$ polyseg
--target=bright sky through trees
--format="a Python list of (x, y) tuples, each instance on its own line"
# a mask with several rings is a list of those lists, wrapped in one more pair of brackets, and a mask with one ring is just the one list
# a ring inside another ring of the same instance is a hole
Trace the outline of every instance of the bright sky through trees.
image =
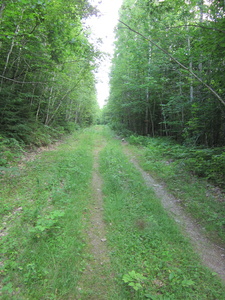
[(97, 6), (97, 7), (101, 13), (101, 17), (91, 17), (86, 23), (91, 27), (92, 33), (92, 40), (96, 44), (98, 39), (102, 39), (102, 43), (100, 47), (100, 50), (109, 54), (102, 62), (96, 75), (97, 83), (96, 87), (97, 91), (98, 102), (100, 107), (103, 107), (105, 101), (108, 97), (109, 93), (109, 77), (110, 63), (113, 53), (114, 32), (114, 28), (118, 21), (118, 11), (123, 1), (124, 0), (101, 0), (103, 1), (95, 0), (88, 1), (93, 5)]

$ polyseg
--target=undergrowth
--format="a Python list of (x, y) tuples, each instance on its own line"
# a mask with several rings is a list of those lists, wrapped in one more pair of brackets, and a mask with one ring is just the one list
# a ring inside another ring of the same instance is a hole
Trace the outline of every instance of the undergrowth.
[(16, 132), (6, 135), (0, 135), (0, 174), (5, 172), (13, 165), (17, 164), (23, 154), (27, 151), (32, 150), (38, 147), (50, 145), (65, 136), (79, 128), (78, 126), (69, 124), (65, 127), (59, 126), (55, 128), (49, 126), (38, 124), (17, 125), (18, 128), (14, 131)]
[(175, 222), (167, 215), (160, 202), (156, 197), (152, 189), (146, 187), (140, 174), (122, 153), (121, 147), (115, 140), (105, 148), (101, 155), (101, 169), (102, 175), (105, 181), (104, 187), (105, 201), (105, 219), (108, 225), (108, 240), (111, 251), (111, 260), (117, 282), (120, 287), (121, 299), (165, 299), (169, 300), (188, 299), (224, 299), (225, 295), (225, 291), (212, 273), (199, 264), (198, 260), (187, 240), (182, 235)]
[(174, 141), (168, 138), (152, 138), (141, 136), (136, 136), (132, 135), (127, 138), (130, 144), (146, 146), (152, 154), (154, 156), (159, 156), (167, 158), (167, 159), (176, 160), (182, 168), (188, 171), (193, 175), (204, 178), (215, 184), (219, 186), (225, 190), (225, 147), (207, 148), (188, 147), (188, 146), (175, 143)]

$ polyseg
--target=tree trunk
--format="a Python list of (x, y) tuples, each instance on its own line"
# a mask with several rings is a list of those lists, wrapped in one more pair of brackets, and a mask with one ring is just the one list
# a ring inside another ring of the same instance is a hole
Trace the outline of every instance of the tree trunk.
[[(8, 66), (10, 57), (12, 53), (15, 43), (15, 37), (12, 40), (11, 45), (9, 51), (7, 55), (5, 64), (2, 74), (1, 85), (0, 90), (2, 89), (4, 77)], [(15, 36), (17, 36), (16, 35), (19, 31), (19, 25), (17, 25), (16, 28), (15, 32)]]

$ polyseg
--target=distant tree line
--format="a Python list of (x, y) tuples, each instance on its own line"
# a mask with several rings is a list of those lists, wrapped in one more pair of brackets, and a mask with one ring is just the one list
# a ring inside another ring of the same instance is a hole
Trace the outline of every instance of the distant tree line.
[(179, 141), (186, 142), (194, 145), (219, 146), (225, 145), (225, 11), (225, 2), (220, 0), (205, 1), (201, 0), (193, 0), (189, 1), (181, 0), (124, 0), (120, 13), (120, 20), (116, 32), (117, 39), (111, 72), (111, 91), (107, 106), (104, 112), (105, 118), (118, 130), (128, 130), (143, 135), (172, 137)]

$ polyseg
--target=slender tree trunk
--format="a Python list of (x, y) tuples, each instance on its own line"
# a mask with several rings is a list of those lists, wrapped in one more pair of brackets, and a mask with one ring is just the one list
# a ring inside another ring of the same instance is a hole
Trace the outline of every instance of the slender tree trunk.
[[(53, 90), (54, 86), (52, 85), (50, 89), (50, 93), (49, 94), (47, 108), (45, 120), (44, 124), (47, 125), (48, 125), (49, 121), (50, 109), (51, 103), (53, 96)], [(53, 82), (55, 78), (55, 73), (53, 76)]]
[[(200, 57), (198, 66), (199, 72), (199, 76), (202, 80), (203, 68), (203, 62), (202, 64), (203, 58), (202, 53), (200, 53)], [(203, 0), (199, 0), (199, 3), (198, 3), (200, 11), (199, 23), (202, 24), (203, 22)], [(200, 86), (199, 89), (199, 95), (203, 94), (201, 92), (201, 90), (202, 86)]]
[[(17, 63), (16, 61), (16, 70), (13, 76), (13, 78), (17, 79), (16, 78), (19, 71), (21, 59), (22, 50), (21, 46), (19, 50), (18, 57), (16, 59)], [(12, 65), (13, 67), (14, 62)]]
[(80, 105), (81, 104), (77, 105), (77, 108), (75, 112), (75, 123), (78, 124), (80, 111)]
[[(193, 63), (191, 53), (191, 47), (190, 36), (188, 36), (188, 45), (189, 61), (189, 69), (191, 72), (192, 74), (193, 67)], [(190, 102), (193, 102), (194, 97), (193, 94), (194, 96), (193, 80), (193, 76), (194, 75), (190, 74), (191, 79), (190, 90)], [(188, 31), (188, 28), (187, 29)]]
[[(4, 78), (3, 78), (5, 75), (6, 71), (8, 67), (10, 57), (12, 53), (15, 43), (15, 36), (12, 40), (11, 45), (9, 51), (7, 55), (5, 64), (2, 74), (1, 84), (0, 91), (3, 85)], [(19, 32), (19, 25), (16, 26), (15, 35)]]
[(51, 98), (52, 100), (51, 92), (53, 88), (51, 87), (50, 91), (50, 95), (48, 101), (47, 109), (46, 113), (45, 120), (44, 124), (47, 125), (48, 125), (49, 121), (50, 109)]
[(0, 7), (0, 20), (2, 18), (2, 14), (6, 6), (5, 2), (4, 4), (3, 2)]
[[(150, 98), (149, 87), (147, 87), (146, 92), (146, 104), (145, 121), (145, 135), (147, 136), (149, 133), (149, 112), (151, 115), (151, 111), (149, 111)], [(151, 43), (149, 43), (148, 50), (148, 66), (147, 77), (150, 77), (150, 72), (151, 72), (150, 68), (152, 52), (152, 48)], [(151, 116), (151, 124), (153, 136), (154, 136), (154, 126), (153, 121)]]
[(163, 121), (164, 129), (166, 136), (168, 136), (168, 130), (167, 125), (166, 116), (163, 105), (162, 100), (161, 98), (161, 112), (163, 117)]
[(147, 86), (146, 93), (146, 101), (145, 116), (145, 135), (147, 136), (149, 132), (149, 89)]
[(41, 101), (39, 101), (38, 106), (36, 113), (36, 119), (35, 117), (36, 121), (37, 123), (39, 119), (39, 114), (41, 106)]

